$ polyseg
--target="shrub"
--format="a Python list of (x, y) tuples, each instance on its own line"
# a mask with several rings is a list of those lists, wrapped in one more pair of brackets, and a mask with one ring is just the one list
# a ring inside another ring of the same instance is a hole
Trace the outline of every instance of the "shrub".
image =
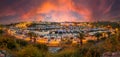
[(25, 47), (21, 50), (19, 52), (18, 50), (17, 57), (45, 57), (45, 55), (37, 48), (31, 45)]
[(1, 28), (0, 30), (0, 34), (1, 36), (4, 32)]
[(46, 44), (41, 44), (38, 43), (34, 44), (33, 45), (33, 46), (38, 48), (39, 50), (48, 51), (48, 46), (44, 45)]
[(0, 40), (0, 47), (5, 47), (9, 49), (16, 49), (18, 47), (16, 41), (14, 39), (10, 38), (5, 38), (1, 37)]
[(67, 48), (63, 50), (55, 55), (55, 57), (75, 57), (75, 54), (74, 54), (76, 50), (71, 48)]
[(20, 39), (17, 39), (16, 41), (19, 45), (23, 47), (23, 46), (27, 46), (28, 44), (28, 42)]

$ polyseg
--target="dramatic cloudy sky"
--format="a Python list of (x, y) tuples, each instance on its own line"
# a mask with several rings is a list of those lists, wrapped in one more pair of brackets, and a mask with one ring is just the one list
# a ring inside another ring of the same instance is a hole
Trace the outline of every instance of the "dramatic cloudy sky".
[(53, 21), (58, 22), (71, 21), (69, 22), (74, 21), (78, 21), (82, 22), (87, 21), (111, 21), (120, 20), (120, 0), (0, 0), (0, 23), (8, 23), (24, 21)]

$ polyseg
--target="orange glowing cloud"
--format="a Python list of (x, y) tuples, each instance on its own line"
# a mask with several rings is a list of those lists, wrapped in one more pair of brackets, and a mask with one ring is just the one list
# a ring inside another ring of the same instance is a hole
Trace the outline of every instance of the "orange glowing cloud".
[[(110, 4), (106, 4), (108, 0), (99, 0), (101, 1), (94, 0), (94, 3), (93, 1), (85, 0), (46, 0), (46, 1), (34, 8), (33, 8), (28, 12), (22, 15), (23, 20), (24, 19), (28, 19), (37, 15), (41, 14), (45, 14), (46, 16), (42, 16), (40, 17), (41, 19), (39, 20), (42, 20), (46, 18), (47, 15), (48, 16), (49, 14), (50, 18), (50, 21), (59, 21), (57, 22), (62, 21), (93, 21), (99, 18), (101, 19), (101, 17), (107, 18), (105, 17), (108, 15), (109, 15), (109, 13), (113, 4), (114, 1), (112, 0), (109, 1), (109, 3), (113, 3), (109, 5)], [(81, 18), (77, 18), (70, 13), (71, 11), (74, 12), (80, 13), (78, 14), (84, 18), (79, 19)], [(107, 14), (106, 16), (103, 15)]]
[[(40, 5), (37, 8), (32, 9), (29, 12), (23, 15), (22, 16), (23, 19), (29, 19), (30, 17), (37, 15), (37, 14), (48, 14), (48, 13), (51, 13), (51, 15), (50, 16), (52, 16), (52, 20), (54, 20), (54, 21), (58, 21), (58, 19), (61, 19), (59, 20), (60, 21), (60, 20), (63, 20), (63, 21), (65, 20), (68, 21), (70, 18), (69, 17), (72, 16), (69, 14), (69, 11), (72, 11), (73, 9), (72, 9), (73, 7), (72, 7), (72, 0), (57, 0), (55, 2), (53, 2), (53, 0), (49, 0), (43, 3), (42, 5)], [(61, 13), (65, 13), (61, 15)], [(45, 17), (42, 17), (45, 18)], [(76, 19), (74, 18), (74, 19)], [(56, 2), (56, 3), (55, 2)], [(53, 11), (53, 12), (52, 12)], [(60, 14), (59, 13), (60, 13)], [(66, 19), (65, 19), (66, 18)], [(69, 19), (68, 18), (69, 18)]]

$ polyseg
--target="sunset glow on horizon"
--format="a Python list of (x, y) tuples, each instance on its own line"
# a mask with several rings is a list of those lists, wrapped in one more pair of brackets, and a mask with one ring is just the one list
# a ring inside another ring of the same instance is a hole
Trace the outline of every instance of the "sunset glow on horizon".
[(99, 21), (105, 21), (120, 20), (119, 17), (120, 19), (120, 0), (0, 0), (0, 23), (8, 23), (24, 21), (42, 21), (59, 22), (66, 22), (64, 21), (73, 22), (71, 21), (78, 22)]

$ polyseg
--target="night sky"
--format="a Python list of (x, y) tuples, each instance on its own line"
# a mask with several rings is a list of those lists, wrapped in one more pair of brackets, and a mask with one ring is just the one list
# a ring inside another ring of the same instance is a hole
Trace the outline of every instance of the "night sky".
[(19, 22), (26, 21), (43, 21), (60, 22), (68, 21), (70, 22), (74, 21), (75, 23), (75, 21), (80, 22), (97, 21), (116, 21), (120, 20), (120, 0), (0, 0), (0, 23), (6, 24), (7, 23)]

